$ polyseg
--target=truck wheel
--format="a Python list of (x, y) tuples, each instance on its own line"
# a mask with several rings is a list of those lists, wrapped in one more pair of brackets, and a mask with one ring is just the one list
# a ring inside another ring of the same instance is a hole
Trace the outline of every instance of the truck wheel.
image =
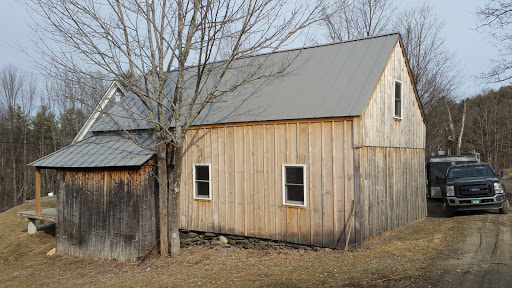
[(508, 214), (509, 210), (509, 204), (507, 199), (503, 204), (503, 206), (504, 207), (500, 208), (500, 213), (503, 214)]

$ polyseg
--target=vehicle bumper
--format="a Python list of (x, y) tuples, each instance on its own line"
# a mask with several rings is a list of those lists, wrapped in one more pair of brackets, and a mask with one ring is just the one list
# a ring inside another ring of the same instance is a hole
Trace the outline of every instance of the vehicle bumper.
[(447, 197), (446, 200), (447, 207), (451, 210), (458, 211), (477, 210), (498, 209), (502, 208), (503, 204), (506, 200), (505, 194), (498, 194), (492, 197), (470, 198), (463, 198)]

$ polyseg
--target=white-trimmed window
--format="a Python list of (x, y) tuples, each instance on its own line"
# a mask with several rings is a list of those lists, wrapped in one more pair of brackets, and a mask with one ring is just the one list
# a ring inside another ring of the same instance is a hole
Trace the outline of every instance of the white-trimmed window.
[(283, 205), (300, 206), (306, 206), (306, 198), (305, 165), (299, 164), (284, 164), (282, 167), (282, 178), (283, 200)]
[(394, 117), (400, 119), (402, 118), (402, 82), (395, 80), (394, 91)]
[(194, 186), (193, 188), (194, 192), (194, 199), (211, 200), (211, 183), (210, 181), (211, 177), (211, 173), (210, 164), (194, 164), (193, 176)]

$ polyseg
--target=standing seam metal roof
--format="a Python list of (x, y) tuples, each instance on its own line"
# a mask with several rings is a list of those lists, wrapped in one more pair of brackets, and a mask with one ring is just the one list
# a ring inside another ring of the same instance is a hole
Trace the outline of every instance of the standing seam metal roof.
[[(100, 136), (92, 136), (75, 143), (37, 160), (28, 165), (31, 166), (46, 168), (88, 168), (136, 166), (141, 166), (153, 156), (154, 152), (151, 150), (145, 149), (138, 145), (128, 138), (118, 135), (102, 135)], [(137, 142), (149, 147), (155, 147), (154, 140), (147, 138), (139, 138)]]
[[(393, 49), (398, 42), (399, 34), (386, 35), (308, 48), (273, 53), (268, 62), (268, 69), (272, 69), (272, 65), (287, 65), (293, 60), (285, 76), (272, 79), (257, 81), (224, 95), (208, 105), (194, 123), (194, 125), (263, 121), (353, 116), (361, 116), (382, 74)], [(92, 127), (92, 131), (115, 131), (120, 129), (116, 122), (127, 130), (152, 129), (151, 123), (143, 119), (134, 119), (133, 114), (147, 115), (146, 109), (134, 93), (128, 92), (119, 105), (115, 105), (109, 113), (117, 120), (113, 121), (108, 115), (103, 117)], [(229, 88), (229, 81), (245, 71), (239, 68), (257, 59), (257, 56), (238, 60), (232, 71), (228, 72), (224, 85)], [(172, 98), (174, 86), (168, 85), (167, 94)], [(217, 80), (213, 75), (209, 81)]]
[[(304, 119), (351, 116), (358, 116), (362, 115), (384, 70), (393, 49), (399, 40), (399, 34), (386, 35), (314, 47), (271, 53), (262, 73), (271, 73), (275, 67), (288, 67), (283, 77), (255, 81), (217, 98), (215, 102), (208, 104), (196, 120), (193, 125), (279, 120)], [(119, 103), (113, 102), (107, 115), (98, 118), (91, 128), (93, 135), (29, 164), (33, 166), (51, 168), (66, 167), (71, 168), (140, 166), (152, 157), (153, 151), (141, 148), (129, 139), (118, 135), (97, 135), (93, 133), (112, 131), (122, 135), (118, 124), (126, 130), (152, 130), (152, 124), (144, 118), (148, 115), (145, 107), (135, 94), (128, 91)], [(251, 72), (243, 68), (256, 64), (262, 56), (234, 60), (233, 67), (226, 75), (220, 87), (228, 87), (245, 73)], [(216, 79), (215, 69), (204, 84), (209, 87)], [(151, 147), (155, 146), (154, 141), (147, 138), (140, 138), (141, 143)], [(174, 86), (168, 82), (166, 92), (172, 100)], [(193, 85), (194, 77), (190, 81), (186, 86)], [(176, 78), (175, 74), (170, 78)]]

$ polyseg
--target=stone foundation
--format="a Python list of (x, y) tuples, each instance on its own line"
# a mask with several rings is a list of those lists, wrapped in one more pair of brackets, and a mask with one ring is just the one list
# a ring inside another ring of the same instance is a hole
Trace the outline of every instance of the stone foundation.
[(219, 234), (207, 232), (180, 230), (181, 248), (187, 248), (197, 246), (204, 246), (214, 248), (218, 247), (223, 248), (237, 247), (237, 248), (261, 250), (271, 249), (275, 250), (286, 249), (311, 250), (316, 251), (320, 250), (320, 247), (303, 245), (292, 243), (272, 240), (257, 238), (234, 235)]

